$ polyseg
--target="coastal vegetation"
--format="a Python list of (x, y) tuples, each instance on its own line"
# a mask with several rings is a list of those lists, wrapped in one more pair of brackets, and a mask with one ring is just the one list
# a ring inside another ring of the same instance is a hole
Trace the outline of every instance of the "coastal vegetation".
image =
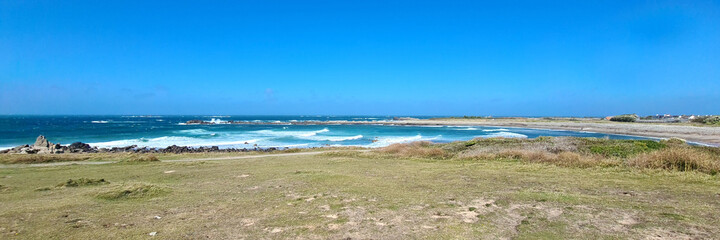
[(642, 238), (648, 236), (670, 239), (712, 238), (720, 233), (720, 217), (713, 213), (720, 211), (720, 174), (716, 174), (719, 151), (714, 148), (687, 145), (681, 140), (645, 141), (546, 137), (535, 139), (491, 138), (440, 144), (421, 142), (394, 145), (370, 151), (336, 149), (313, 155), (274, 155), (270, 153), (251, 153), (268, 157), (217, 161), (206, 161), (208, 155), (191, 154), (155, 155), (158, 159), (199, 159), (195, 161), (170, 162), (152, 161), (131, 164), (75, 165), (46, 167), (0, 168), (0, 238), (41, 239), (49, 234), (66, 239), (113, 238), (140, 239), (152, 236), (165, 239), (194, 238), (217, 238), (392, 239), (403, 238), (426, 239), (448, 238), (457, 239), (500, 238), (536, 239), (575, 238)]
[(609, 119), (610, 121), (621, 122), (636, 122), (638, 119), (637, 115), (633, 114), (625, 114), (623, 115), (613, 116)]
[(616, 167), (646, 169), (663, 169), (673, 171), (696, 171), (714, 175), (720, 172), (720, 150), (715, 147), (692, 146), (679, 139), (671, 139), (659, 141), (647, 140), (619, 140), (588, 138), (560, 137), (542, 137), (534, 139), (500, 138), (479, 138), (468, 141), (439, 144), (435, 144), (428, 142), (418, 142), (394, 144), (364, 155), (390, 155), (394, 157), (407, 157), (441, 159), (482, 160), (517, 160), (530, 163), (541, 163), (567, 167), (589, 168), (594, 167)]
[(720, 126), (720, 116), (699, 116), (691, 120), (691, 122), (704, 124), (709, 125), (716, 125)]

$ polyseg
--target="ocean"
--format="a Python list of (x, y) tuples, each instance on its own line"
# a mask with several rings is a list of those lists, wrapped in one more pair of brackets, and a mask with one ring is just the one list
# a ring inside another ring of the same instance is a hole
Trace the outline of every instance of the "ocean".
[[(129, 116), (12, 116), (0, 116), (0, 149), (5, 149), (24, 144), (32, 144), (39, 135), (45, 135), (50, 142), (66, 145), (75, 142), (82, 142), (102, 148), (119, 147), (134, 145), (141, 147), (163, 148), (172, 145), (197, 147), (204, 146), (218, 146), (222, 148), (314, 147), (329, 146), (348, 146), (381, 147), (396, 143), (416, 141), (448, 142), (485, 137), (535, 138), (541, 136), (567, 136), (621, 139), (647, 139), (641, 137), (596, 133), (500, 127), (463, 126), (393, 126), (371, 125), (342, 125), (322, 123), (326, 121), (391, 121), (394, 117), (386, 116)], [(256, 125), (222, 124), (228, 121), (251, 121), (259, 123), (287, 123), (301, 121), (315, 121), (315, 125)], [(219, 123), (212, 125), (188, 125), (184, 123), (194, 119)], [(416, 118), (430, 118), (421, 116), (412, 116)]]

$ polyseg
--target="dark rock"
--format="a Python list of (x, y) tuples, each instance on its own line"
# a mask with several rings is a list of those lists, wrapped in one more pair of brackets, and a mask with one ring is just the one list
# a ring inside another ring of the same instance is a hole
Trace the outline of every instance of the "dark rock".
[(185, 123), (187, 124), (201, 124), (205, 123), (204, 121), (200, 120), (190, 120)]
[(94, 148), (93, 148), (88, 144), (80, 142), (74, 142), (67, 147), (70, 152), (81, 153), (87, 153), (96, 152)]

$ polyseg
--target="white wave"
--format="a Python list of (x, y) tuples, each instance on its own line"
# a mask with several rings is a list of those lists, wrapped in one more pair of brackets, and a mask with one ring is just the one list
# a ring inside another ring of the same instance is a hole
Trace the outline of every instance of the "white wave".
[(453, 129), (456, 130), (461, 130), (465, 131), (478, 130), (477, 128), (471, 127), (465, 127), (467, 128), (463, 128)]
[(196, 138), (189, 137), (167, 136), (147, 139), (144, 138), (119, 140), (103, 142), (89, 143), (88, 144), (94, 147), (104, 148), (121, 147), (136, 145), (139, 147), (162, 148), (173, 145), (193, 147), (206, 146), (236, 146), (249, 144), (257, 142), (259, 139), (228, 139), (224, 141), (205, 140)]
[(178, 133), (187, 134), (200, 135), (208, 134), (212, 133), (204, 129), (188, 129), (187, 130), (183, 130), (175, 131)]
[(441, 135), (436, 136), (431, 138), (425, 138), (420, 134), (419, 134), (415, 136), (400, 136), (384, 137), (380, 137), (376, 139), (377, 141), (365, 146), (374, 148), (378, 147), (382, 147), (397, 143), (405, 143), (417, 141), (428, 141), (437, 139), (441, 137)]
[(511, 130), (501, 128), (499, 129), (485, 129), (481, 131), (488, 132), (506, 132)]
[(496, 137), (513, 138), (525, 138), (529, 137), (523, 134), (508, 132), (496, 132), (494, 133), (482, 136), (479, 137), (488, 138)]
[(327, 128), (322, 129), (314, 131), (285, 131), (267, 130), (263, 130), (253, 131), (249, 132), (250, 134), (261, 137), (286, 137), (305, 138), (314, 136), (318, 134), (319, 133), (327, 132), (331, 131)]
[(338, 142), (342, 141), (353, 140), (362, 139), (364, 135), (348, 136), (319, 136), (315, 135), (315, 136), (304, 137), (303, 139), (305, 139), (317, 141), (327, 141)]
[(222, 120), (221, 119), (211, 118), (211, 121), (210, 119), (209, 123), (216, 124), (226, 124), (230, 122)]
[(107, 123), (110, 121), (101, 120), (99, 121), (91, 121), (91, 123), (102, 124)]

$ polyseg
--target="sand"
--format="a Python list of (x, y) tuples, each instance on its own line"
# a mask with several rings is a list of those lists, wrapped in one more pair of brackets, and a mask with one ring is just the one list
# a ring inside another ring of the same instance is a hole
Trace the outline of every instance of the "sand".
[(614, 134), (641, 136), (647, 137), (666, 138), (677, 137), (691, 142), (713, 146), (720, 146), (720, 127), (714, 127), (692, 126), (677, 124), (659, 124), (637, 123), (600, 122), (594, 121), (535, 121), (528, 119), (499, 119), (495, 120), (491, 119), (420, 119), (416, 120), (407, 120), (395, 121), (399, 125), (461, 125), (492, 126), (513, 127), (543, 129), (581, 131)]

